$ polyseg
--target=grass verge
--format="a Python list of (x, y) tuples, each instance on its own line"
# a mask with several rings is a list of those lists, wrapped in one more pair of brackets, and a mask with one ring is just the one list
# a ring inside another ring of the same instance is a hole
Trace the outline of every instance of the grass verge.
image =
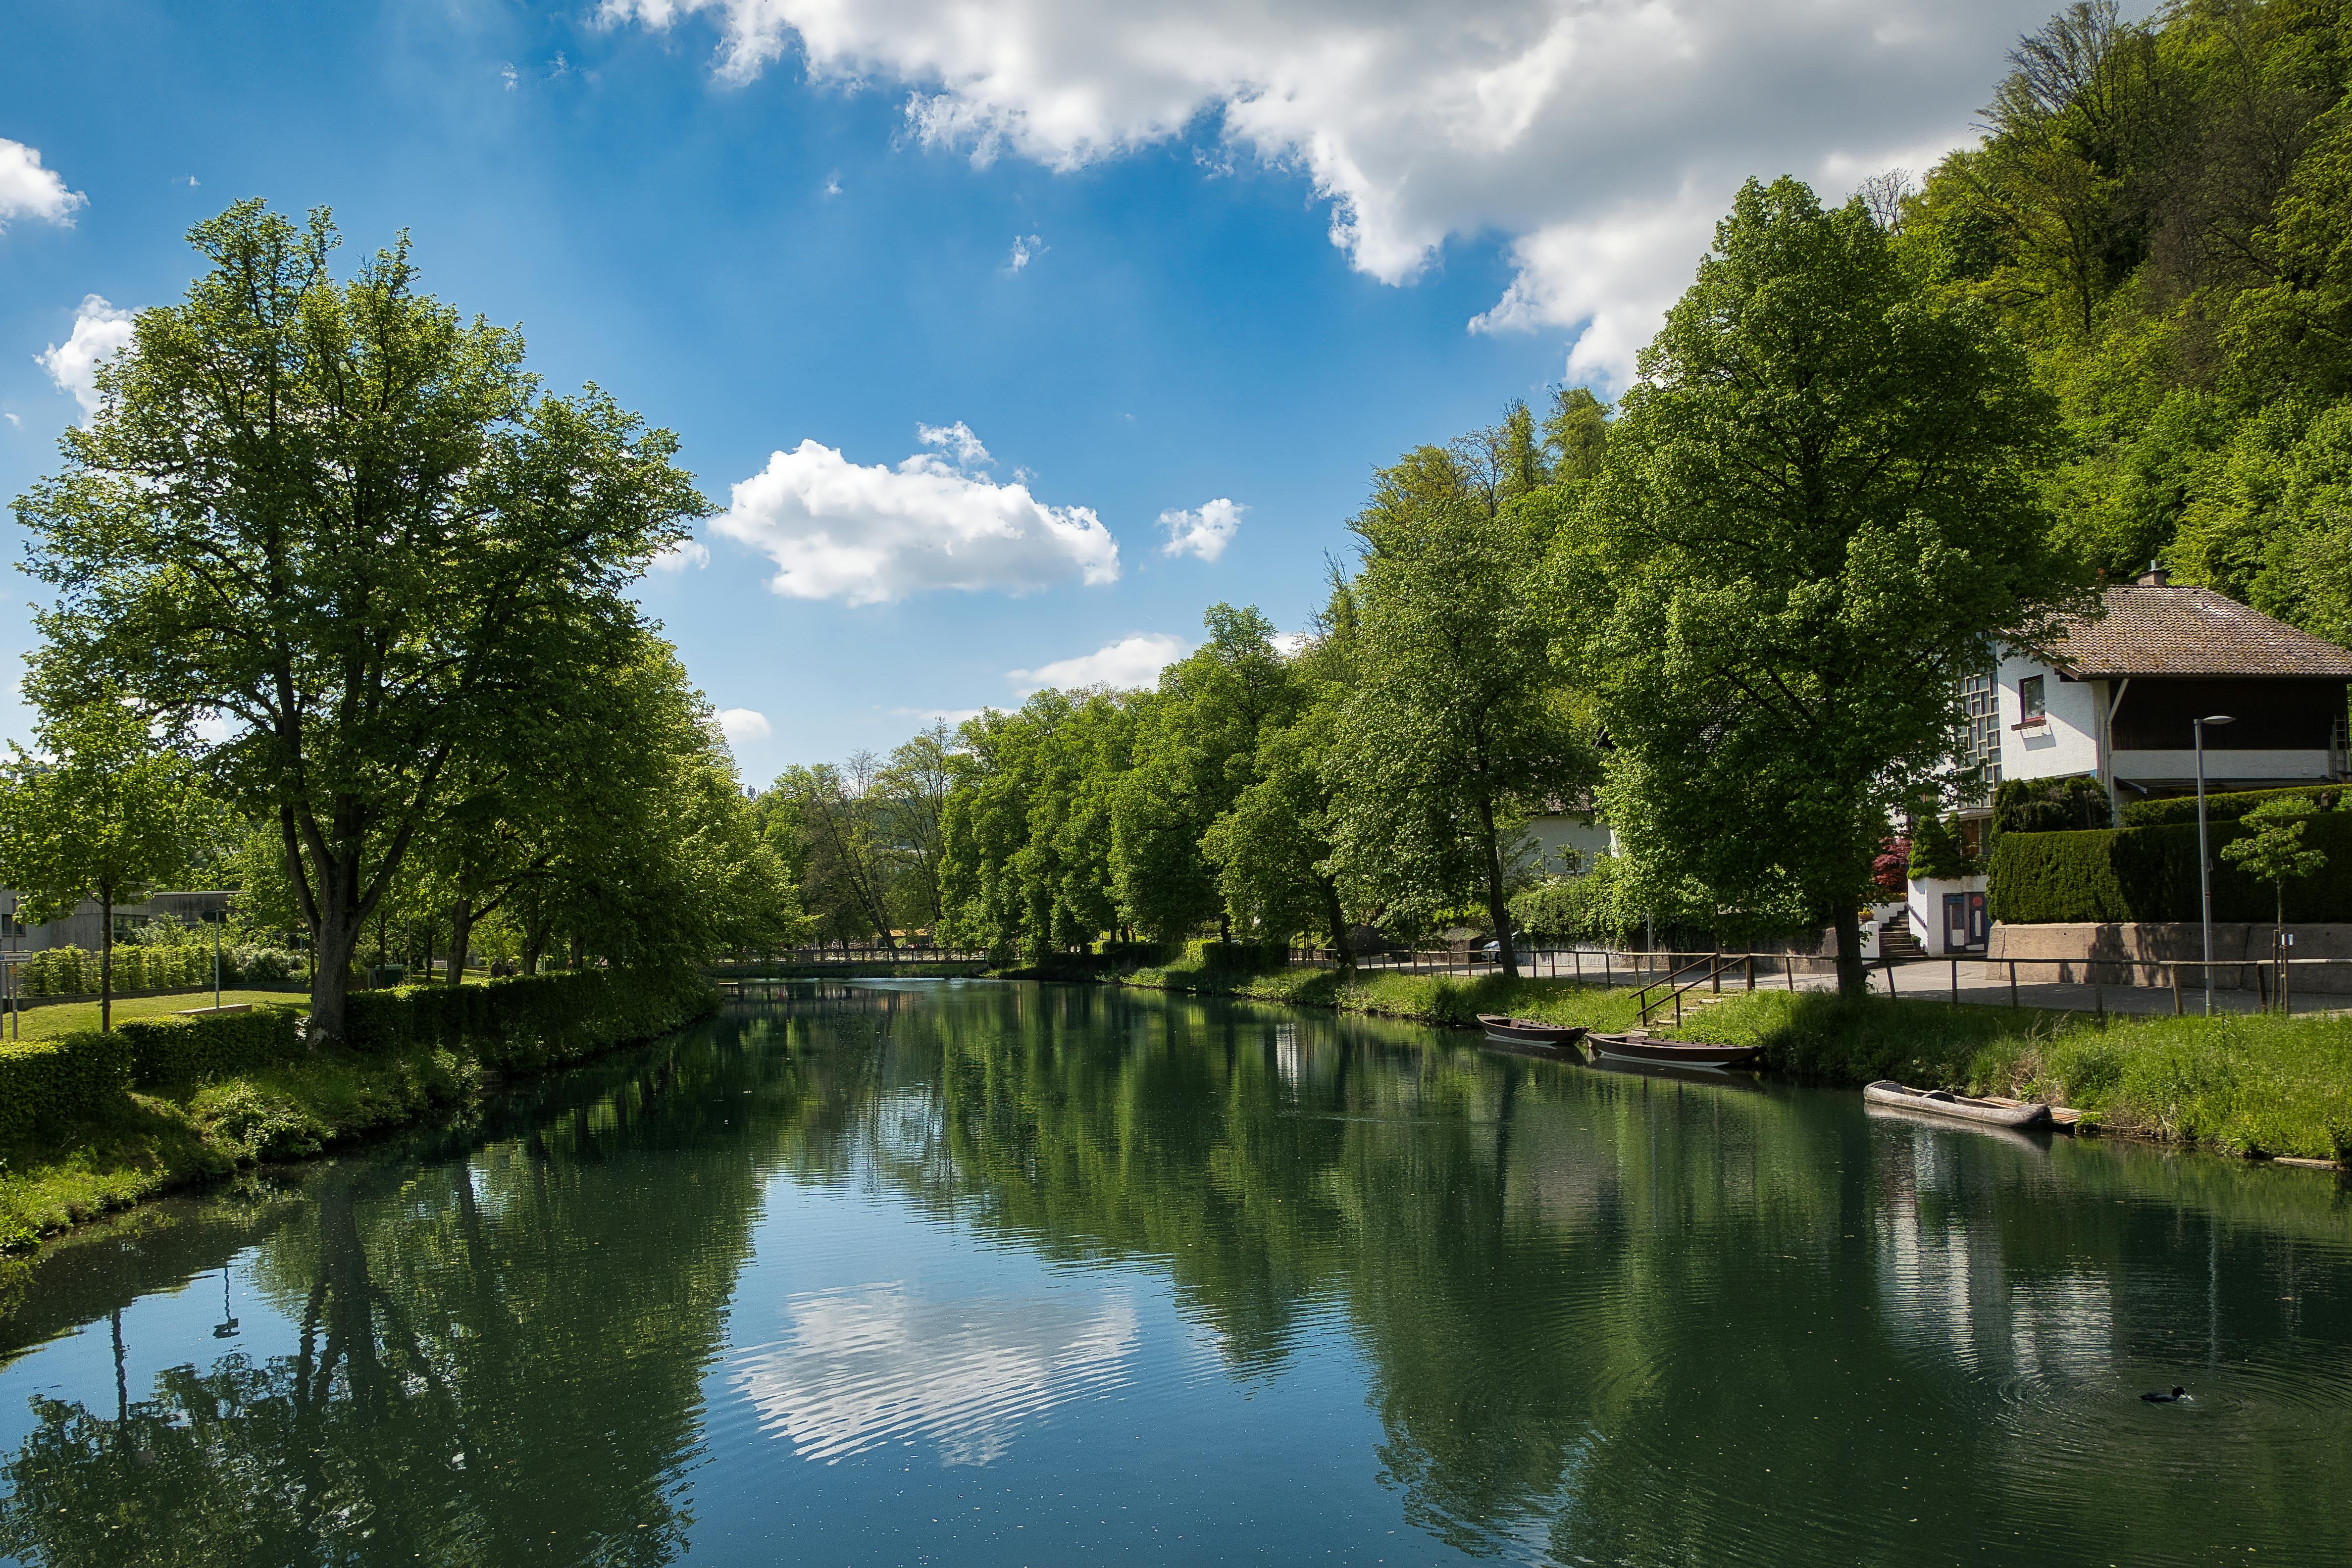
[[(1887, 1077), (1917, 1086), (2046, 1100), (2082, 1110), (2086, 1128), (2202, 1147), (2231, 1155), (2310, 1157), (2352, 1166), (2352, 1020), (2314, 1016), (2111, 1017), (2103, 1024), (2085, 1014), (1874, 998), (1850, 1003), (1825, 994), (1760, 991), (1727, 997), (1687, 1018), (1681, 1038), (1760, 1046), (1774, 1076), (1848, 1088)], [(1207, 967), (1175, 966), (1120, 972), (1080, 968), (1035, 977), (1097, 980), (1470, 1027), (1483, 1011), (1622, 1031), (1638, 1021), (1631, 990), (1564, 980), (1384, 974), (1344, 984), (1335, 971), (1302, 968), (1255, 976)]]
[[(68, 1124), (47, 1138), (0, 1150), (0, 1253), (24, 1252), (45, 1236), (169, 1190), (221, 1176), (260, 1161), (308, 1157), (329, 1146), (415, 1122), (437, 1108), (457, 1105), (479, 1090), (483, 1075), (471, 1061), (444, 1050), (416, 1050), (400, 1055), (362, 1058), (331, 1050), (304, 1063), (238, 1073), (172, 1093), (131, 1092), (96, 1115)], [(0, 1317), (6, 1313), (26, 1260), (0, 1256)]]

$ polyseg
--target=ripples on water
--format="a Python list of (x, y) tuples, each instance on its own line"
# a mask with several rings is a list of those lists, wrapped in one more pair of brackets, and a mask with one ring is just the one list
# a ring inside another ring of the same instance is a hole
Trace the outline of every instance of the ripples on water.
[[(1246, 1561), (1799, 1563), (2352, 1562), (2352, 1356), (2346, 1199), (2329, 1177), (1864, 1114), (1855, 1096), (1603, 1071), (1486, 1053), (1460, 1034), (1124, 993), (1017, 985), (818, 987), (500, 1101), (480, 1121), (194, 1202), (157, 1206), (56, 1247), (4, 1334), (21, 1350), (0, 1369), (0, 1561), (31, 1564), (551, 1563)], [(2179, 1382), (2193, 1398), (2158, 1407), (2136, 1396)]]

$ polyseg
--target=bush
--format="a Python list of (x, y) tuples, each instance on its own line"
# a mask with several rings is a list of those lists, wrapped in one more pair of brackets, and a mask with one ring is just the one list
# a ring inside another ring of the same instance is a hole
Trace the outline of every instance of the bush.
[[(2005, 833), (1998, 840), (1989, 868), (1989, 904), (1993, 918), (2009, 924), (2158, 922), (2195, 922), (2201, 919), (2196, 828), (2190, 824), (2084, 831)], [(2315, 875), (2286, 884), (2286, 916), (2291, 922), (2352, 921), (2352, 813), (2332, 813), (2311, 820), (2304, 842), (2326, 853), (2326, 865)], [(2275, 912), (2272, 883), (2246, 875), (2219, 855), (2220, 848), (2247, 832), (2239, 821), (2208, 824), (2214, 862), (2211, 879), (2214, 918), (2226, 922), (2268, 923)]]
[(132, 1081), (142, 1087), (185, 1084), (205, 1078), (245, 1071), (299, 1060), (307, 1052), (299, 1026), (305, 1009), (293, 1003), (258, 1007), (247, 1012), (184, 1019), (127, 1021), (117, 1031), (129, 1045), (132, 1061)]
[[(2309, 799), (2319, 811), (2339, 810), (2344, 791), (2340, 786), (2316, 786), (2207, 794), (2207, 816), (2209, 823), (2237, 820), (2272, 800), (2301, 798)], [(2125, 805), (2124, 821), (2126, 827), (2147, 827), (2194, 823), (2197, 817), (2197, 799), (2192, 796), (2137, 801)]]
[(1923, 816), (1911, 835), (1907, 868), (1910, 876), (1922, 879), (1956, 880), (1976, 874), (1979, 866), (1967, 852), (1953, 819), (1934, 815)]
[(503, 1071), (530, 1070), (574, 1061), (617, 1044), (663, 1034), (713, 1009), (718, 993), (691, 971), (583, 970), (498, 980), (483, 986), (420, 985), (354, 993), (348, 998), (345, 1047), (363, 1054), (384, 1054), (420, 1045), (463, 1051), (488, 1066)]
[(124, 1092), (131, 1082), (131, 1058), (127, 1043), (119, 1036), (82, 1030), (50, 1041), (0, 1046), (0, 1143), (12, 1143), (53, 1131), (66, 1121), (98, 1111)]
[[(186, 944), (119, 943), (114, 949), (113, 989), (118, 993), (209, 988), (214, 978), (214, 953), (209, 945)], [(97, 994), (100, 988), (100, 954), (63, 946), (30, 954), (21, 967), (24, 994), (29, 998)], [(247, 946), (225, 948), (221, 955), (221, 978), (224, 985), (280, 983), (292, 977), (299, 964), (294, 955), (278, 950)]]
[(1994, 796), (1993, 821), (1997, 833), (2105, 830), (2113, 825), (2112, 807), (2105, 789), (2095, 779), (2080, 776), (2063, 779), (2009, 779), (1999, 784)]

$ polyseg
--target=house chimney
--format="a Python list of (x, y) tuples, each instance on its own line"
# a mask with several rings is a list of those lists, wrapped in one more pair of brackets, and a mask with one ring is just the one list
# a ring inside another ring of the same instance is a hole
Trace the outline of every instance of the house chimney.
[(2134, 579), (2136, 586), (2164, 587), (2168, 586), (2168, 572), (2157, 562), (2151, 561), (2147, 568)]

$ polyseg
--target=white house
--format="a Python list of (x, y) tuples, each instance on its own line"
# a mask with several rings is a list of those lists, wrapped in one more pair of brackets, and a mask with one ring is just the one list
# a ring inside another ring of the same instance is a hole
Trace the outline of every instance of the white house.
[[(1966, 752), (1986, 770), (1987, 788), (1958, 810), (1964, 841), (1977, 849), (1991, 809), (1991, 785), (2004, 779), (2088, 778), (2107, 796), (2109, 821), (2119, 825), (2125, 802), (2193, 792), (2197, 777), (2193, 719), (2227, 715), (2231, 723), (2206, 727), (2204, 768), (2208, 789), (2243, 789), (2332, 782), (2352, 777), (2347, 729), (2347, 685), (2352, 685), (2352, 653), (2206, 589), (2171, 585), (2153, 568), (2129, 583), (2106, 588), (2098, 615), (2067, 624), (2047, 660), (2004, 649), (1994, 673), (1962, 684), (1969, 716)], [(1914, 881), (1909, 902), (1911, 929), (1930, 954), (1980, 948), (1988, 936), (1981, 877), (1948, 882)]]

